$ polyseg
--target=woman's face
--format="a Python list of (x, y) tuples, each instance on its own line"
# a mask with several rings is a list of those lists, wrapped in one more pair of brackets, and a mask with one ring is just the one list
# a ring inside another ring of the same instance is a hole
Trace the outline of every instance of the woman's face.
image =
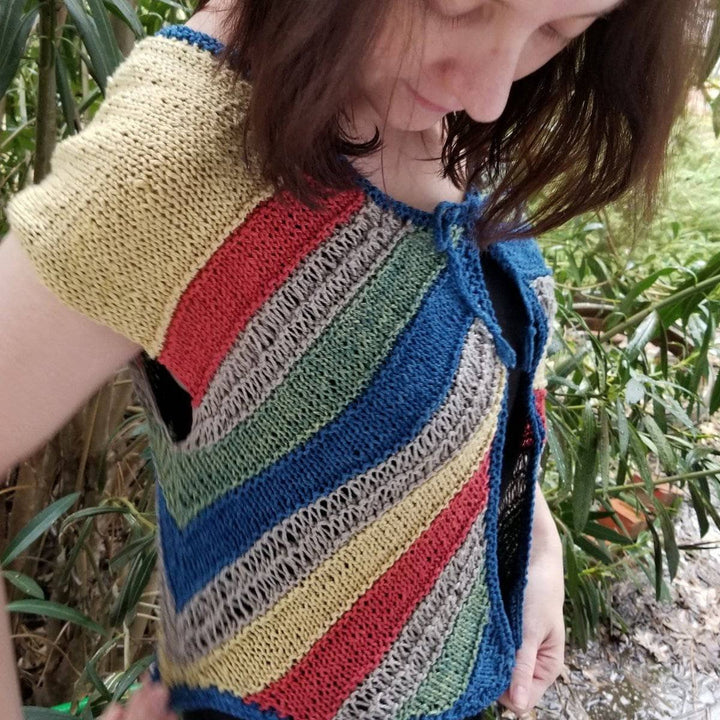
[(539, 69), (600, 17), (617, 8), (622, 3), (615, 0), (395, 0), (382, 30), (361, 72), (360, 94), (381, 123), (399, 131), (424, 131), (436, 126), (447, 112), (463, 110), (477, 122), (492, 122), (502, 114), (513, 82)]

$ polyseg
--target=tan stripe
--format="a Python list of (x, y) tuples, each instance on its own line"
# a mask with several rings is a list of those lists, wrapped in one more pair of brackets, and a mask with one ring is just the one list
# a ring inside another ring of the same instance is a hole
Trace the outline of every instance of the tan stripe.
[(385, 720), (397, 717), (399, 709), (415, 696), (431, 669), (445, 649), (447, 642), (456, 628), (458, 618), (471, 593), (476, 582), (484, 580), (486, 549), (484, 539), (486, 529), (484, 508), (474, 522), (464, 542), (443, 570), (436, 583), (426, 597), (421, 601), (380, 663), (344, 701), (333, 720)]
[(540, 276), (531, 282), (530, 285), (536, 295), (548, 318), (548, 335), (545, 350), (536, 370), (533, 380), (532, 386), (534, 390), (547, 388), (546, 366), (547, 347), (551, 339), (554, 326), (554, 322), (557, 310), (557, 305), (554, 293), (555, 283), (553, 276)]
[(411, 228), (389, 213), (382, 211), (374, 202), (367, 202), (350, 222), (340, 227), (304, 259), (292, 274), (250, 319), (223, 360), (194, 416), (192, 429), (187, 438), (176, 445), (177, 449), (183, 451), (200, 449), (223, 439), (240, 423), (244, 421), (274, 392), (317, 339), (353, 300)]

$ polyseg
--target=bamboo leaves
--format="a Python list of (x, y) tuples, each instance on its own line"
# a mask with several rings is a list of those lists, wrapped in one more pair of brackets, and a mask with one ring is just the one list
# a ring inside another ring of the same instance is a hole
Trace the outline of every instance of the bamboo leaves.
[(88, 52), (89, 70), (104, 95), (106, 89), (108, 77), (112, 74), (123, 58), (110, 26), (107, 15), (101, 0), (90, 0), (91, 14), (87, 12), (81, 0), (63, 0), (68, 10)]
[(38, 11), (37, 6), (23, 14), (24, 0), (4, 0), (0, 5), (0, 99), (4, 96), (7, 90), (16, 74)]
[[(601, 250), (604, 224), (584, 224), (574, 242), (553, 246), (558, 296), (558, 318), (563, 328), (558, 345), (548, 359), (547, 436), (549, 453), (545, 483), (555, 488), (546, 494), (563, 536), (570, 626), (574, 638), (581, 644), (594, 634), (593, 624), (606, 606), (603, 589), (605, 581), (631, 562), (644, 570), (660, 598), (668, 595), (664, 577), (675, 578), (681, 557), (673, 526), (673, 511), (656, 488), (667, 478), (686, 487), (698, 519), (699, 532), (704, 535), (713, 521), (720, 527), (718, 468), (712, 450), (701, 451), (698, 417), (720, 409), (720, 370), (708, 359), (716, 347), (720, 302), (714, 299), (720, 279), (720, 258), (715, 255), (684, 264), (665, 261), (661, 268), (651, 266), (661, 255), (646, 254), (647, 268)], [(682, 237), (682, 227), (676, 222), (672, 237)], [(601, 238), (596, 248), (588, 236)]]
[(126, 0), (104, 0), (106, 7), (115, 15), (123, 20), (132, 30), (138, 40), (145, 36), (145, 32), (144, 28), (131, 4)]
[(583, 413), (579, 433), (578, 460), (573, 481), (573, 524), (576, 531), (580, 532), (586, 525), (595, 492), (598, 444), (598, 435), (596, 421), (592, 406), (587, 400)]
[(79, 493), (73, 493), (56, 501), (36, 515), (16, 536), (7, 546), (0, 557), (0, 567), (5, 567), (48, 530), (55, 522), (61, 516), (79, 499)]
[(74, 623), (102, 636), (107, 635), (107, 631), (103, 627), (75, 609), (52, 601), (35, 599), (15, 601), (8, 603), (6, 609), (10, 612), (26, 613), (40, 615), (58, 619)]
[(44, 599), (44, 593), (42, 589), (34, 579), (23, 573), (11, 570), (3, 570), (2, 575), (5, 579), (20, 590), (25, 594), (36, 599)]

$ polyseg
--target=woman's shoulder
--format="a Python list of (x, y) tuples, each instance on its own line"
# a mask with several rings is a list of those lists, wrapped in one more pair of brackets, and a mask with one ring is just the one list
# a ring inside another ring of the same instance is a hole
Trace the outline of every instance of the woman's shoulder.
[[(217, 36), (198, 28), (203, 27), (211, 31), (214, 25), (197, 21), (191, 23), (168, 25), (138, 41), (130, 52), (115, 69), (108, 79), (106, 95), (96, 115), (107, 112), (106, 108), (116, 102), (133, 102), (137, 105), (149, 100), (152, 104), (143, 106), (148, 113), (161, 107), (166, 111), (165, 122), (176, 120), (179, 114), (193, 112), (193, 118), (184, 117), (183, 120), (206, 119), (211, 116), (220, 116), (220, 109), (244, 110), (250, 99), (250, 85), (242, 79), (238, 80), (234, 72), (225, 66), (219, 66), (216, 58), (225, 46)], [(166, 104), (171, 97), (184, 102), (186, 107), (179, 103)], [(229, 113), (223, 118), (228, 122), (239, 119)]]
[(183, 26), (198, 33), (214, 39), (221, 44), (226, 44), (229, 38), (227, 29), (223, 22), (228, 11), (232, 9), (234, 3), (229, 3), (228, 0), (209, 0), (202, 9), (196, 12), (187, 20)]

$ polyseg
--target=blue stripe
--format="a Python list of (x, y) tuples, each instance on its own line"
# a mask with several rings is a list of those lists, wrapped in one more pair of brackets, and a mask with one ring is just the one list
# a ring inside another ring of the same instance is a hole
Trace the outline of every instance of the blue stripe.
[(497, 260), (512, 269), (513, 274), (518, 280), (531, 281), (541, 276), (552, 275), (552, 270), (546, 263), (536, 240), (531, 239), (515, 239), (493, 243), (488, 250)]
[(548, 320), (536, 293), (529, 283), (539, 277), (553, 274), (546, 263), (536, 241), (532, 239), (522, 239), (494, 243), (489, 250), (500, 265), (514, 280), (520, 292), (530, 323), (524, 338), (525, 346), (522, 353), (525, 370), (532, 375), (537, 367), (546, 343), (548, 334), (547, 328)]
[(224, 567), (246, 552), (262, 534), (299, 509), (326, 495), (355, 476), (377, 465), (409, 443), (420, 431), (444, 400), (452, 385), (469, 328), (475, 318), (467, 309), (450, 274), (445, 269), (427, 293), (415, 317), (401, 332), (396, 344), (379, 369), (368, 388), (333, 421), (273, 465), (221, 497), (180, 530), (168, 510), (158, 484), (157, 506), (166, 574), (177, 608), (182, 609), (195, 592), (201, 589)]
[(213, 710), (230, 715), (241, 720), (280, 720), (282, 716), (274, 710), (262, 710), (257, 702), (248, 703), (231, 693), (214, 688), (201, 689), (188, 687), (184, 685), (170, 687), (170, 705), (172, 710), (177, 713), (188, 712), (194, 710)]

